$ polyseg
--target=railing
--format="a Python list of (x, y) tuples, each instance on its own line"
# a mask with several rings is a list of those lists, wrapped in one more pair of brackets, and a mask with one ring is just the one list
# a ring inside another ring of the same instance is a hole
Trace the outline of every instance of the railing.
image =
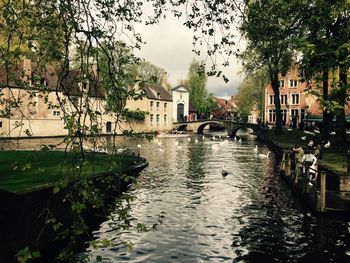
[[(310, 167), (310, 164), (306, 163), (301, 163), (298, 161), (294, 161), (294, 169), (292, 169), (292, 160), (290, 152), (284, 152), (283, 155), (282, 160), (280, 164), (280, 171), (283, 172), (286, 177), (290, 178), (291, 183), (295, 188), (299, 188), (301, 190), (301, 194), (306, 194), (310, 193), (311, 185), (315, 189), (316, 187), (316, 211), (321, 212), (325, 212), (327, 208), (326, 207), (326, 172), (321, 170), (321, 171), (316, 170)], [(318, 173), (319, 178), (319, 182), (317, 181), (310, 180), (310, 169), (315, 173), (315, 177)], [(302, 168), (304, 172), (299, 168)], [(299, 165), (302, 164), (302, 167)]]

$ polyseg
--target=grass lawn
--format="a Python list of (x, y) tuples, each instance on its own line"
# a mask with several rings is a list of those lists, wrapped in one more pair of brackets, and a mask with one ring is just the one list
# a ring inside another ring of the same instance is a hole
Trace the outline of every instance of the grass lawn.
[[(316, 143), (320, 141), (319, 137), (307, 134), (302, 131), (298, 129), (293, 129), (291, 132), (284, 128), (283, 134), (277, 136), (274, 132), (274, 129), (272, 129), (267, 131), (267, 136), (273, 140), (285, 150), (291, 150), (295, 144), (300, 144), (304, 150), (308, 147), (308, 142), (313, 139)], [(320, 165), (337, 172), (341, 174), (347, 173), (347, 153), (340, 151), (338, 145), (334, 144), (331, 138), (331, 146), (327, 149), (323, 147), (321, 142), (322, 148), (322, 159), (318, 161)], [(306, 140), (301, 139), (302, 136), (306, 136)]]
[(129, 155), (113, 155), (89, 153), (85, 153), (83, 160), (80, 153), (55, 151), (0, 151), (0, 189), (17, 193), (27, 192), (32, 190), (46, 188), (63, 179), (68, 179), (68, 181), (74, 181), (82, 178), (115, 171), (120, 171), (127, 168), (136, 163), (140, 162), (140, 158)]

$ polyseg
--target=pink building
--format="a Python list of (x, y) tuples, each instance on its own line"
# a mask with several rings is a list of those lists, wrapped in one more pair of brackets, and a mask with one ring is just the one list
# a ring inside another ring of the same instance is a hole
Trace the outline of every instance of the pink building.
[[(284, 77), (279, 74), (279, 85), (281, 108), (282, 117), (282, 121), (287, 125), (293, 124), (297, 125), (304, 119), (307, 112), (307, 105), (310, 105), (311, 101), (307, 101), (310, 99), (306, 96), (305, 88), (306, 90), (306, 82), (301, 82), (298, 73), (297, 67), (293, 67)], [(270, 83), (265, 90), (265, 105), (264, 120), (270, 124), (275, 123), (276, 119), (275, 107), (274, 100), (274, 92)]]

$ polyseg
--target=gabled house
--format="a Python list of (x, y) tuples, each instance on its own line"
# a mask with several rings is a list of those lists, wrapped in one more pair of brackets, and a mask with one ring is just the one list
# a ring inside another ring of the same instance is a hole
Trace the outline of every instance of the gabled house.
[[(92, 132), (92, 126), (100, 127), (99, 134), (121, 134), (126, 130), (132, 130), (136, 132), (148, 132), (172, 130), (172, 98), (168, 91), (160, 86), (146, 86), (145, 91), (146, 95), (143, 100), (128, 100), (121, 103), (133, 113), (142, 111), (147, 114), (143, 117), (128, 120), (120, 119), (112, 112), (107, 112), (106, 94), (104, 92), (102, 84), (98, 79), (96, 74), (92, 71), (90, 76), (82, 78), (79, 71), (73, 70), (63, 74), (59, 69), (49, 65), (42, 69), (27, 60), (14, 68), (11, 76), (4, 71), (0, 71), (0, 85), (1, 89), (0, 104), (0, 137), (63, 136), (68, 134), (70, 126), (72, 132), (81, 132), (88, 134)], [(83, 115), (88, 112), (94, 113), (78, 120), (78, 116), (71, 114), (78, 111)]]
[(143, 88), (146, 94), (141, 100), (131, 100), (131, 99), (127, 101), (126, 108), (133, 110), (139, 110), (147, 112), (147, 115), (143, 123), (134, 123), (133, 126), (139, 132), (171, 131), (173, 126), (172, 119), (173, 106), (172, 97), (168, 91), (162, 86), (158, 85), (147, 85)]
[(173, 100), (173, 122), (183, 122), (188, 120), (189, 114), (189, 92), (187, 88), (183, 85), (179, 85), (171, 89), (171, 93)]
[(212, 116), (214, 119), (231, 120), (233, 121), (237, 115), (238, 111), (238, 107), (232, 98), (227, 100), (228, 99), (218, 98), (220, 97), (215, 97), (216, 105), (216, 107), (212, 113)]

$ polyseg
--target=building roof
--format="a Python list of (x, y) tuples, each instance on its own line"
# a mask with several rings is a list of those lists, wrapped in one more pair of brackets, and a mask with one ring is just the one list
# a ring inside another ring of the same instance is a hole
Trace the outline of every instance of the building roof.
[(182, 88), (186, 90), (188, 93), (188, 88), (184, 85), (180, 84), (182, 85), (179, 85), (173, 88), (171, 88), (171, 91), (175, 91)]
[(221, 108), (231, 109), (233, 108), (237, 108), (237, 106), (235, 102), (231, 99), (227, 100), (222, 98), (216, 97), (214, 97), (218, 106)]
[[(0, 86), (3, 87), (17, 88), (47, 91), (55, 91), (62, 92), (67, 95), (72, 95), (77, 96), (81, 94), (81, 88), (80, 86), (82, 82), (89, 82), (88, 90), (90, 97), (105, 97), (105, 95), (100, 81), (96, 78), (94, 73), (92, 73), (87, 77), (82, 78), (82, 73), (77, 70), (73, 70), (66, 72), (52, 65), (46, 65), (45, 67), (39, 66), (29, 61), (18, 64), (8, 71), (4, 70), (5, 69), (0, 70)], [(25, 76), (30, 74), (31, 86), (26, 83)]]
[(146, 95), (148, 99), (163, 100), (168, 101), (172, 101), (172, 97), (171, 95), (164, 87), (156, 85), (148, 85), (145, 87), (146, 93)]

